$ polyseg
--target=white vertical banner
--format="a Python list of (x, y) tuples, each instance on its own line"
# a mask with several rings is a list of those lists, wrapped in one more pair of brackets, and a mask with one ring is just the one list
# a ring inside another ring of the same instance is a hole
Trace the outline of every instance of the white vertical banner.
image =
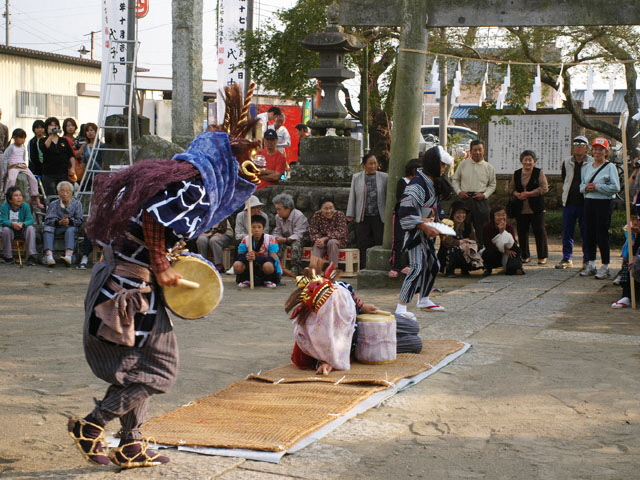
[(103, 122), (108, 115), (123, 114), (124, 107), (103, 107), (107, 105), (127, 105), (129, 101), (126, 97), (127, 65), (127, 51), (129, 44), (125, 43), (127, 39), (128, 25), (128, 0), (117, 1), (109, 0), (102, 0), (102, 58), (100, 108), (100, 112), (104, 113)]
[(217, 77), (218, 85), (217, 118), (219, 124), (223, 123), (225, 108), (223, 97), (224, 87), (232, 83), (238, 83), (242, 92), (244, 92), (244, 67), (240, 66), (245, 59), (245, 55), (235, 38), (245, 32), (248, 20), (247, 0), (219, 0), (218, 15), (218, 62)]

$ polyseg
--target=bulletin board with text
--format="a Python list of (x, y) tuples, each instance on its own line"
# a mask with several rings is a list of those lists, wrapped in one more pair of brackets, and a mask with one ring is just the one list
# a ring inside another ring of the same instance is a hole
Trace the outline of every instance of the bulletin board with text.
[[(546, 174), (560, 174), (562, 160), (571, 154), (571, 147), (572, 135), (570, 114), (538, 114), (536, 115), (508, 115), (503, 117), (493, 116), (488, 129), (488, 149), (485, 159), (494, 166), (497, 174), (511, 174), (521, 166), (519, 158), (522, 151), (527, 150), (533, 150), (538, 158), (536, 167), (542, 168)], [(508, 119), (508, 124), (502, 124), (494, 123), (504, 118)]]

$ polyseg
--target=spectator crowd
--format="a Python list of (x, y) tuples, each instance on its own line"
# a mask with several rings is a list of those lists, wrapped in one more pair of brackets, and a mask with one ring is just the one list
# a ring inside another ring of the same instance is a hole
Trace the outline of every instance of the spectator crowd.
[[(403, 293), (403, 307), (414, 293), (433, 283), (438, 272), (448, 276), (465, 275), (480, 269), (485, 277), (502, 268), (507, 275), (523, 275), (532, 258), (528, 232), (533, 232), (537, 265), (546, 265), (549, 258), (544, 199), (550, 185), (534, 150), (524, 149), (519, 156), (521, 166), (510, 177), (507, 203), (490, 205), (489, 199), (496, 192), (496, 172), (485, 158), (485, 143), (477, 139), (470, 144), (470, 156), (455, 167), (442, 152), (438, 158), (444, 167), (442, 175), (438, 174), (439, 164), (434, 160), (431, 174), (425, 175), (426, 154), (406, 162), (405, 176), (397, 181), (392, 233), (393, 239), (389, 277), (408, 276), (416, 284)], [(103, 154), (96, 123), (77, 124), (73, 117), (60, 122), (56, 117), (33, 121), (31, 139), (20, 127), (11, 131), (0, 122), (0, 174), (5, 200), (0, 209), (0, 224), (4, 264), (13, 264), (16, 245), (24, 250), (26, 264), (52, 266), (58, 263), (86, 268), (94, 245), (87, 239), (79, 246), (84, 221), (83, 205), (73, 196), (86, 170), (102, 170)], [(305, 215), (287, 192), (272, 197), (274, 214), (270, 219), (257, 195), (250, 198), (249, 208), (229, 217), (200, 236), (191, 248), (210, 260), (218, 271), (236, 275), (238, 287), (248, 286), (250, 262), (256, 284), (272, 288), (279, 286), (285, 262), (290, 259), (288, 273), (299, 276), (304, 268), (304, 248), (310, 248), (310, 266), (320, 272), (329, 261), (338, 266), (340, 250), (347, 247), (351, 223), (362, 268), (366, 268), (366, 250), (382, 243), (384, 228), (388, 177), (373, 154), (365, 154), (361, 161), (362, 171), (353, 175), (346, 211), (337, 209), (333, 198), (322, 195), (313, 214)], [(582, 277), (611, 278), (609, 234), (615, 194), (621, 189), (616, 168), (608, 159), (610, 150), (609, 140), (598, 136), (591, 142), (583, 135), (573, 138), (572, 155), (562, 161), (562, 259), (554, 268), (565, 269), (573, 266), (574, 229), (578, 226), (582, 240)], [(285, 180), (289, 167), (285, 151), (292, 139), (284, 124), (284, 115), (277, 106), (258, 116), (258, 135), (264, 143), (257, 160), (262, 163), (258, 191)], [(615, 280), (623, 287), (623, 297), (611, 306), (618, 309), (629, 305), (629, 253), (636, 254), (638, 225), (636, 220), (625, 229), (628, 236), (622, 268)], [(423, 231), (416, 238), (413, 234), (420, 223), (447, 225), (454, 233)], [(428, 292), (423, 291), (417, 307), (441, 312), (445, 308), (428, 301)], [(225, 265), (224, 254), (229, 246), (238, 250), (231, 266)], [(298, 141), (310, 135), (305, 124), (296, 125)], [(401, 204), (412, 195), (422, 195), (424, 204)], [(425, 268), (434, 269), (429, 279), (418, 280)], [(54, 258), (56, 236), (64, 246)], [(426, 253), (411, 252), (421, 241)], [(443, 204), (452, 200), (451, 207), (445, 215)], [(35, 249), (41, 231), (42, 251)], [(438, 236), (438, 250), (430, 242)], [(25, 176), (19, 188), (19, 175)], [(599, 252), (600, 266), (595, 265)]]
[[(0, 164), (0, 181), (5, 201), (0, 208), (0, 223), (4, 265), (15, 263), (13, 250), (26, 251), (25, 262), (29, 267), (37, 264), (39, 255), (36, 249), (36, 240), (41, 230), (43, 247), (40, 257), (42, 263), (50, 267), (58, 263), (70, 266), (75, 262), (76, 244), (84, 222), (84, 214), (81, 202), (73, 197), (86, 170), (102, 170), (103, 151), (96, 147), (105, 145), (98, 139), (98, 127), (94, 122), (78, 125), (73, 118), (65, 118), (61, 124), (58, 118), (51, 117), (44, 120), (35, 120), (32, 125), (33, 136), (27, 141), (27, 132), (20, 128), (13, 129), (10, 134), (7, 126), (0, 124), (2, 160)], [(93, 246), (86, 237), (82, 249), (83, 256), (77, 268), (86, 268)], [(58, 258), (54, 258), (55, 236), (64, 239), (64, 248)], [(19, 187), (21, 174), (27, 180)]]

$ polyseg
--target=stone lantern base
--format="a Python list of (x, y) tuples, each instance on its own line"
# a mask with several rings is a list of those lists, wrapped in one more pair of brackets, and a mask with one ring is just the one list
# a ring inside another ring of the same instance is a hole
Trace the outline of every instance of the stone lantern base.
[(347, 166), (359, 169), (360, 159), (361, 142), (350, 137), (332, 136), (313, 136), (303, 139), (300, 143), (300, 147), (299, 156), (301, 165)]

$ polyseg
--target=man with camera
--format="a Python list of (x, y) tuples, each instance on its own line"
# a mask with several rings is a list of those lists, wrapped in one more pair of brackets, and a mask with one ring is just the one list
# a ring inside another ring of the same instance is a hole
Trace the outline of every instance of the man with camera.
[(573, 139), (572, 155), (563, 160), (561, 174), (563, 185), (562, 199), (563, 205), (562, 228), (562, 244), (563, 256), (561, 262), (556, 265), (555, 269), (566, 269), (573, 266), (572, 258), (573, 252), (575, 226), (577, 221), (579, 225), (582, 242), (583, 262), (587, 261), (587, 256), (585, 243), (586, 233), (584, 219), (584, 195), (580, 192), (581, 172), (586, 165), (593, 162), (593, 158), (587, 154), (588, 146), (588, 139), (583, 136), (578, 136)]
[(45, 124), (45, 130), (48, 134), (39, 140), (40, 151), (43, 155), (42, 178), (44, 188), (47, 195), (57, 195), (56, 188), (59, 182), (68, 180), (75, 176), (75, 160), (72, 148), (67, 139), (58, 135), (62, 132), (58, 118), (51, 117), (46, 119)]

